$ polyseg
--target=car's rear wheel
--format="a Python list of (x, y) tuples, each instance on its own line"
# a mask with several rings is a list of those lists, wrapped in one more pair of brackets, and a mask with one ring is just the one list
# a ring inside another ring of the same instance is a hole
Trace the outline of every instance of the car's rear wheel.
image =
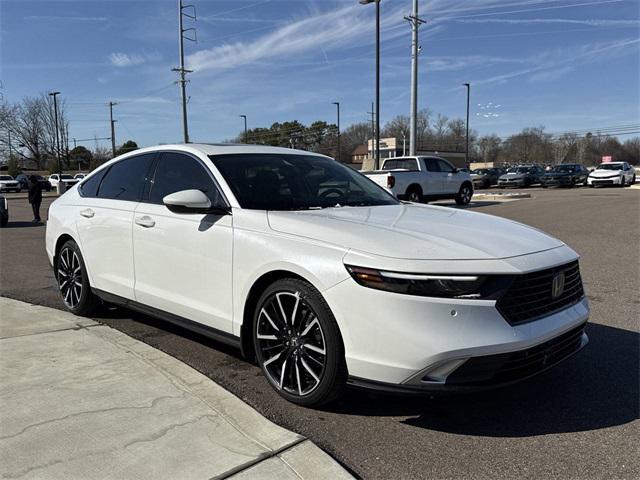
[(411, 186), (407, 191), (406, 196), (407, 200), (411, 202), (418, 203), (422, 201), (423, 197), (423, 193), (420, 187), (418, 186)]
[(91, 290), (86, 268), (82, 255), (76, 243), (72, 240), (68, 240), (61, 248), (56, 258), (56, 276), (60, 293), (63, 301), (67, 309), (76, 315), (85, 316), (91, 314), (99, 305), (100, 301)]
[(341, 395), (346, 385), (347, 371), (344, 356), (344, 349), (338, 326), (331, 311), (319, 292), (307, 282), (296, 279), (283, 279), (275, 282), (265, 290), (258, 301), (253, 323), (253, 338), (257, 361), (272, 387), (284, 398), (294, 403), (306, 406), (319, 406), (335, 399)]
[(472, 187), (469, 184), (465, 183), (461, 187), (458, 193), (455, 198), (456, 204), (461, 205), (466, 205), (470, 203), (473, 193)]

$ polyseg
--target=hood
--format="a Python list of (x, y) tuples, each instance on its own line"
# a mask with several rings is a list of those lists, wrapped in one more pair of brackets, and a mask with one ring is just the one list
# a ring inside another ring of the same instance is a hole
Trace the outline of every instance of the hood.
[(575, 173), (571, 172), (546, 172), (544, 176), (547, 177), (565, 177), (575, 175)]
[(590, 176), (595, 177), (608, 177), (617, 176), (621, 174), (622, 172), (622, 168), (619, 170), (597, 169), (592, 172), (591, 172)]
[(501, 179), (518, 179), (527, 177), (528, 173), (506, 173), (508, 174), (504, 174), (499, 177)]
[(370, 254), (394, 258), (431, 260), (490, 259), (508, 258), (560, 247), (563, 243), (535, 229), (512, 221), (489, 215), (443, 207), (401, 204), (375, 207), (347, 207), (295, 212), (273, 211), (268, 212), (268, 220), (272, 229), (284, 233), (307, 238)]

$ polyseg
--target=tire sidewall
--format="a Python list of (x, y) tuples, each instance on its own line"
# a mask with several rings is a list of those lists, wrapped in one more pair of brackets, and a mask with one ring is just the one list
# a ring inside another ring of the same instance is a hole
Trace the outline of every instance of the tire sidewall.
[[(271, 387), (280, 395), (290, 402), (305, 406), (320, 406), (338, 397), (342, 392), (346, 383), (346, 365), (344, 357), (344, 347), (337, 323), (330, 309), (318, 291), (310, 284), (305, 281), (291, 278), (278, 280), (269, 286), (261, 295), (256, 305), (252, 320), (252, 336), (256, 360)], [(264, 359), (260, 350), (257, 338), (257, 329), (258, 315), (264, 304), (270, 297), (279, 292), (295, 293), (300, 291), (300, 296), (313, 310), (321, 326), (324, 336), (327, 355), (325, 370), (322, 375), (319, 386), (311, 393), (303, 397), (291, 394), (274, 385), (263, 365)]]

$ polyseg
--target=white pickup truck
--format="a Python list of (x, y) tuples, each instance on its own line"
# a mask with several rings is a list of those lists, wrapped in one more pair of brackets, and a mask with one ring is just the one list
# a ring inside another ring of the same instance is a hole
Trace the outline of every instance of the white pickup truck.
[(458, 205), (465, 205), (469, 203), (473, 194), (473, 184), (469, 173), (457, 169), (446, 160), (436, 156), (418, 156), (385, 159), (382, 165), (382, 169), (377, 171), (366, 171), (362, 173), (378, 184), (391, 191), (396, 197), (414, 202), (428, 201), (442, 199), (454, 199)]

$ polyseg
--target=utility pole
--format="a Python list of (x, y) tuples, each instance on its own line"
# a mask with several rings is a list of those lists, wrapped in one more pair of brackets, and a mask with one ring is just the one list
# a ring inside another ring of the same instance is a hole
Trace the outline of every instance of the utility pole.
[(114, 157), (116, 156), (116, 152), (115, 129), (115, 124), (116, 120), (113, 119), (113, 106), (117, 105), (117, 103), (111, 101), (107, 104), (109, 105), (110, 113), (110, 122), (111, 136), (112, 152), (112, 156)]
[(53, 97), (54, 105), (54, 121), (55, 125), (56, 145), (56, 153), (58, 164), (58, 172), (61, 176), (62, 171), (60, 155), (59, 134), (58, 120), (57, 97), (61, 92), (55, 91), (48, 94)]
[(337, 161), (341, 163), (341, 144), (340, 139), (341, 141), (340, 134), (341, 136), (340, 123), (340, 102), (333, 102), (334, 106), (335, 104), (337, 108)]
[[(196, 20), (195, 6), (191, 5), (183, 5), (183, 0), (178, 0), (179, 4), (179, 54), (180, 66), (171, 70), (178, 72), (180, 76), (178, 82), (181, 88), (182, 109), (183, 129), (183, 133), (184, 143), (189, 143), (189, 139), (187, 113), (187, 104), (188, 98), (186, 94), (186, 74), (194, 72), (185, 68), (184, 61), (184, 39), (195, 42), (197, 41), (196, 31), (195, 28), (183, 28), (183, 17), (187, 17)], [(184, 34), (189, 31), (194, 31), (194, 38), (190, 38)], [(193, 15), (185, 12), (184, 9), (193, 8)]]
[(418, 17), (418, 0), (413, 0), (413, 15), (404, 17), (411, 25), (412, 31), (412, 46), (411, 67), (412, 71), (411, 76), (411, 98), (410, 121), (410, 150), (409, 154), (414, 157), (417, 153), (417, 115), (418, 93), (418, 57), (419, 53), (418, 36), (419, 27), (426, 22)]
[(359, 4), (366, 5), (372, 3), (376, 3), (376, 97), (375, 118), (376, 116), (375, 125), (375, 156), (374, 169), (377, 170), (379, 166), (380, 158), (380, 0), (359, 0)]
[(244, 119), (244, 143), (247, 144), (248, 144), (248, 138), (247, 119), (247, 115), (240, 115), (240, 117)]
[(466, 118), (466, 149), (465, 151), (466, 167), (469, 168), (469, 126), (470, 104), (470, 90), (471, 86), (470, 83), (463, 83), (467, 90), (467, 95)]

